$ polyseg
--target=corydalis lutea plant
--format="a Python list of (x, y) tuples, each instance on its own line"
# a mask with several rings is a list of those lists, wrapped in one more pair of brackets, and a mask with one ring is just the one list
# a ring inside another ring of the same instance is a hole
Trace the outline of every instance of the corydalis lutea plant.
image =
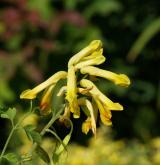
[[(82, 125), (82, 132), (87, 133), (89, 132), (90, 128), (95, 135), (96, 133), (96, 129), (97, 117), (100, 113), (100, 118), (102, 122), (106, 125), (112, 125), (111, 118), (112, 117), (111, 110), (123, 110), (123, 105), (116, 103), (111, 100), (100, 91), (92, 81), (91, 76), (100, 77), (111, 81), (117, 85), (124, 87), (128, 87), (130, 84), (130, 80), (126, 75), (122, 74), (118, 74), (95, 67), (96, 66), (105, 62), (105, 58), (103, 55), (103, 51), (102, 44), (100, 40), (94, 40), (86, 47), (76, 54), (69, 60), (68, 65), (68, 72), (60, 71), (56, 73), (47, 80), (43, 82), (43, 83), (32, 89), (25, 90), (20, 96), (21, 99), (32, 99), (36, 98), (38, 93), (45, 89), (46, 89), (41, 99), (40, 105), (42, 113), (47, 113), (55, 110), (51, 107), (52, 96), (52, 92), (57, 82), (61, 79), (66, 79), (68, 83), (61, 88), (57, 96), (64, 95), (65, 99), (65, 106), (63, 114), (60, 119), (62, 122), (64, 118), (69, 118), (72, 113), (74, 118), (80, 118), (81, 110), (86, 114), (86, 119)], [(80, 72), (85, 78), (79, 79), (80, 75), (78, 73)]]
[[(36, 152), (40, 158), (48, 164), (52, 165), (57, 163), (61, 154), (64, 150), (70, 139), (72, 133), (73, 127), (72, 123), (70, 119), (71, 115), (76, 119), (80, 118), (81, 112), (82, 110), (86, 116), (86, 120), (82, 124), (82, 132), (86, 134), (91, 130), (95, 136), (96, 134), (96, 127), (98, 114), (102, 122), (106, 125), (112, 125), (111, 117), (112, 117), (111, 110), (123, 110), (123, 106), (120, 104), (112, 101), (97, 88), (93, 81), (93, 76), (97, 78), (103, 78), (113, 82), (117, 85), (124, 87), (128, 87), (130, 84), (130, 80), (126, 75), (122, 74), (118, 74), (95, 67), (105, 62), (105, 58), (103, 55), (103, 51), (102, 44), (100, 40), (94, 40), (86, 47), (76, 54), (69, 60), (68, 65), (68, 71), (60, 71), (51, 76), (51, 77), (42, 83), (32, 89), (29, 89), (22, 92), (20, 96), (21, 99), (27, 99), (31, 100), (31, 106), (30, 110), (20, 121), (15, 124), (14, 119), (16, 113), (16, 109), (9, 109), (1, 114), (1, 117), (6, 118), (11, 120), (12, 129), (1, 153), (0, 160), (5, 159), (9, 160), (11, 162), (23, 164), (25, 162), (32, 160), (34, 151)], [(22, 155), (19, 160), (16, 157), (13, 153), (5, 154), (7, 147), (12, 136), (15, 130), (19, 129), (23, 128), (26, 133), (28, 137), (32, 142), (32, 147), (26, 155)], [(35, 127), (29, 123), (28, 125), (22, 126), (21, 124), (26, 117), (34, 113), (34, 108), (32, 108), (32, 100), (37, 98), (38, 94), (43, 91), (40, 101), (39, 106), (40, 112), (42, 115), (46, 115), (51, 114), (51, 118), (41, 131), (37, 132)], [(49, 155), (41, 146), (42, 138), (47, 132), (55, 136), (60, 143), (55, 149), (53, 153)], [(69, 134), (62, 140), (59, 137), (56, 133), (51, 127), (56, 120), (64, 123), (67, 127), (71, 127)], [(60, 97), (64, 97), (64, 104), (58, 110), (53, 106), (54, 95), (55, 89), (57, 85), (61, 80), (65, 80), (65, 84), (61, 87), (56, 95), (56, 98)]]

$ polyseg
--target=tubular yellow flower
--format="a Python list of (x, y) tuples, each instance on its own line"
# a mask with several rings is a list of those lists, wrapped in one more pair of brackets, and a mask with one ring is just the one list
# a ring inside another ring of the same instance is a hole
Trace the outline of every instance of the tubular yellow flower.
[(82, 79), (80, 82), (80, 84), (82, 87), (90, 89), (89, 93), (92, 95), (95, 100), (98, 99), (104, 104), (102, 105), (105, 105), (107, 109), (112, 110), (123, 110), (123, 106), (118, 103), (115, 103), (113, 102), (100, 91), (91, 81), (86, 79)]
[(32, 99), (36, 98), (37, 94), (43, 90), (51, 85), (52, 85), (56, 83), (61, 79), (65, 79), (67, 76), (67, 72), (63, 71), (60, 71), (56, 73), (48, 79), (39, 85), (32, 89), (29, 89), (22, 92), (20, 96), (21, 99)]
[[(91, 125), (87, 125), (90, 127), (88, 128), (87, 129), (87, 130), (90, 129), (92, 129), (93, 134), (96, 135), (96, 126), (97, 114), (96, 116), (97, 112), (94, 111), (96, 110), (94, 110), (92, 105), (90, 101), (86, 99), (82, 98), (80, 99), (78, 99), (79, 106), (80, 105), (85, 105), (89, 111), (90, 115), (89, 117), (91, 122)], [(86, 127), (87, 126), (86, 124), (84, 128), (85, 128), (84, 130), (86, 130)], [(86, 132), (88, 131), (84, 131), (85, 134)]]
[[(124, 74), (118, 74), (95, 67), (93, 66), (101, 64), (106, 60), (103, 54), (102, 42), (99, 40), (94, 40), (87, 46), (71, 58), (68, 63), (68, 72), (62, 71), (57, 72), (48, 79), (39, 85), (31, 89), (26, 90), (21, 93), (20, 98), (23, 99), (35, 99), (38, 93), (45, 89), (45, 90), (40, 102), (40, 112), (43, 114), (48, 114), (51, 110), (51, 106), (52, 92), (56, 92), (57, 96), (63, 96), (65, 99), (65, 108), (58, 112), (63, 114), (62, 115), (57, 113), (60, 122), (64, 123), (68, 127), (72, 125), (69, 119), (72, 112), (74, 118), (80, 118), (80, 108), (84, 112), (86, 116), (86, 120), (82, 123), (82, 131), (86, 134), (91, 130), (96, 137), (96, 125), (98, 112), (100, 114), (100, 118), (102, 122), (106, 125), (113, 125), (111, 120), (112, 116), (111, 111), (114, 110), (123, 110), (123, 105), (116, 103), (111, 100), (100, 91), (93, 82), (98, 78), (101, 77), (109, 80), (120, 86), (127, 87), (130, 83), (130, 79)], [(56, 84), (60, 79), (67, 79), (67, 84), (57, 84), (57, 88), (53, 90)], [(59, 87), (59, 88), (58, 94), (55, 90)], [(61, 104), (63, 104), (64, 102), (57, 101)], [(70, 137), (71, 133), (68, 135), (65, 137)], [(80, 69), (81, 75), (79, 72)]]
[(68, 100), (69, 104), (70, 110), (73, 114), (74, 118), (79, 118), (80, 116), (80, 110), (78, 105), (77, 94), (77, 88), (76, 79), (75, 70), (74, 66), (72, 66), (68, 69), (67, 84), (67, 91), (66, 100)]
[(117, 74), (112, 72), (97, 68), (98, 67), (89, 66), (85, 66), (87, 67), (81, 68), (81, 73), (84, 74), (88, 74), (94, 76), (98, 76), (109, 80), (114, 82), (117, 86), (118, 85), (125, 87), (128, 87), (130, 84), (130, 79), (124, 74)]
[(83, 49), (78, 53), (73, 56), (69, 61), (68, 64), (68, 68), (73, 65), (77, 64), (82, 58), (89, 55), (95, 51), (100, 49), (102, 46), (102, 42), (99, 40), (95, 40), (91, 42), (88, 46)]
[(51, 110), (50, 104), (51, 100), (52, 93), (53, 89), (55, 86), (56, 85), (51, 85), (51, 87), (50, 85), (46, 91), (45, 91), (43, 96), (42, 97), (40, 104), (40, 110), (42, 111), (39, 111), (43, 114), (48, 114)]

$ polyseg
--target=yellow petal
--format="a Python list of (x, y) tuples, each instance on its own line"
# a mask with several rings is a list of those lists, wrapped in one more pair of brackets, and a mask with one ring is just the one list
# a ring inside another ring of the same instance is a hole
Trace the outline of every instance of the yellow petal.
[(28, 89), (24, 91), (20, 94), (20, 99), (32, 99), (36, 98), (37, 92), (33, 91), (35, 90)]
[(100, 56), (96, 57), (92, 59), (85, 61), (80, 62), (76, 65), (75, 66), (76, 69), (80, 69), (87, 66), (94, 65), (98, 65), (102, 64), (105, 60), (105, 57), (103, 56)]
[(80, 84), (81, 86), (86, 88), (90, 88), (90, 89), (89, 93), (94, 97), (92, 98), (96, 98), (98, 99), (110, 110), (123, 110), (123, 106), (118, 103), (115, 103), (113, 102), (98, 89), (92, 82), (86, 79), (82, 79), (80, 82)]
[(72, 66), (68, 69), (67, 84), (67, 91), (66, 100), (68, 100), (69, 104), (70, 110), (73, 114), (74, 118), (79, 118), (80, 116), (80, 110), (78, 105), (77, 94), (77, 88), (76, 79), (75, 70), (74, 66)]
[(112, 125), (112, 121), (108, 118), (104, 115), (106, 114), (101, 114), (100, 112), (100, 118), (103, 123), (104, 124), (108, 126), (111, 126)]
[(78, 93), (82, 94), (83, 95), (90, 95), (89, 92), (92, 88), (78, 88)]
[(21, 99), (32, 99), (36, 98), (37, 94), (43, 90), (51, 85), (52, 85), (56, 83), (61, 79), (65, 79), (67, 76), (67, 72), (63, 71), (60, 71), (56, 73), (48, 79), (39, 85), (32, 89), (29, 89), (22, 92), (20, 96)]
[(73, 56), (69, 61), (68, 63), (68, 67), (69, 67), (76, 64), (84, 57), (89, 55), (95, 51), (96, 50), (100, 49), (102, 45), (102, 42), (99, 40), (95, 40), (91, 42), (88, 46), (83, 49), (78, 53)]
[(85, 120), (86, 121), (82, 123), (82, 132), (86, 134), (87, 134), (92, 127), (91, 124), (91, 118), (89, 117)]
[(91, 103), (88, 99), (80, 98), (82, 99), (78, 99), (78, 103), (82, 104), (80, 105), (85, 105), (89, 111), (90, 115), (91, 119), (90, 117), (91, 123), (91, 127), (93, 134), (97, 135), (96, 134), (96, 118), (95, 113), (93, 107)]
[(53, 89), (55, 85), (50, 85), (52, 86), (48, 87), (48, 89), (47, 89), (42, 97), (40, 104), (40, 109), (42, 114), (48, 114), (51, 110), (50, 103), (51, 105), (51, 100)]
[(84, 61), (93, 59), (99, 56), (103, 56), (103, 49), (101, 49), (103, 48), (99, 49), (95, 51), (89, 55), (82, 58), (81, 61)]
[(112, 117), (111, 111), (105, 108), (101, 102), (97, 99), (95, 99), (95, 103), (96, 102), (100, 112), (100, 117), (102, 122), (106, 125), (112, 125), (111, 117)]
[(97, 68), (98, 67), (88, 66), (87, 66), (81, 69), (81, 71), (82, 74), (88, 74), (94, 76), (98, 76), (109, 80), (113, 82), (117, 85), (123, 86), (124, 87), (128, 87), (130, 84), (130, 79), (124, 74), (117, 74), (112, 72)]

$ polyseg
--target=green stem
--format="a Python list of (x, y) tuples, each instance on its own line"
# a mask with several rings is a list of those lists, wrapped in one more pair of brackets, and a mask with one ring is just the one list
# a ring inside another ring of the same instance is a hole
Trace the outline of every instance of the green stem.
[[(54, 114), (56, 113), (52, 113), (52, 117), (48, 123), (47, 123), (40, 133), (41, 136), (43, 136), (47, 131), (59, 117), (62, 112), (64, 108), (64, 106), (57, 112), (59, 113)], [(34, 142), (29, 152), (28, 153), (29, 156), (32, 156), (33, 151), (36, 149), (37, 145), (37, 144), (38, 143)]]
[[(43, 136), (52, 125), (58, 117), (59, 116), (55, 116), (53, 115), (51, 119), (47, 124), (42, 130), (40, 133), (41, 136)], [(29, 150), (29, 155), (32, 155), (33, 151), (36, 149), (37, 145), (37, 143), (35, 142), (32, 147), (30, 151)]]
[(3, 157), (4, 154), (7, 148), (12, 136), (14, 132), (22, 122), (25, 118), (31, 114), (30, 112), (26, 114), (25, 114), (19, 122), (14, 126), (13, 127), (7, 139), (3, 149), (1, 153), (0, 158)]
[(52, 116), (51, 120), (48, 122), (48, 123), (43, 129), (40, 133), (41, 137), (42, 136), (46, 133), (47, 129), (49, 129), (55, 121), (59, 116)]
[(15, 127), (13, 127), (7, 139), (3, 149), (1, 153), (0, 158), (3, 157), (4, 154), (8, 146), (10, 140), (15, 130)]
[(5, 144), (1, 153), (0, 158), (2, 158), (5, 153), (7, 148), (12, 136), (13, 136), (14, 131), (16, 130), (25, 118), (29, 116), (32, 112), (32, 100), (31, 102), (30, 109), (28, 113), (23, 116), (15, 126), (12, 120), (12, 127), (11, 132), (10, 132)]

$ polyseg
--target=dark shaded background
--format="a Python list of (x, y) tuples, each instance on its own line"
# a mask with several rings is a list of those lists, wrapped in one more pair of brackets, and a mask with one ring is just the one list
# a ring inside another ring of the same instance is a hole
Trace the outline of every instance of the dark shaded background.
[[(112, 99), (124, 105), (125, 110), (122, 112), (113, 112), (113, 127), (115, 138), (137, 138), (143, 141), (146, 141), (153, 137), (160, 135), (159, 123), (160, 113), (160, 69), (159, 65), (160, 51), (160, 20), (160, 4), (159, 0), (125, 0), (121, 1), (115, 0), (78, 0), (76, 1), (70, 0), (0, 0), (0, 106), (15, 106), (24, 109), (28, 106), (27, 102), (19, 99), (19, 94), (25, 89), (31, 88), (44, 80), (59, 70), (67, 70), (67, 62), (70, 57), (85, 46), (91, 41), (95, 39), (103, 40), (104, 54), (106, 57), (106, 62), (100, 67), (102, 68), (120, 73), (124, 73), (128, 75), (132, 82), (131, 86), (127, 89), (123, 89), (103, 80), (98, 83), (99, 88), (103, 90)], [(73, 134), (73, 140), (83, 143), (86, 136), (81, 134), (81, 121), (75, 119), (74, 124), (76, 129)], [(142, 38), (138, 45), (144, 45), (140, 51), (136, 52), (138, 48), (132, 49), (135, 42), (139, 37), (151, 25), (149, 32), (155, 31), (150, 39), (147, 34)], [(0, 119), (1, 126), (0, 133), (1, 146), (3, 144), (7, 134), (6, 130), (7, 124), (4, 120)], [(144, 43), (147, 37), (149, 42)], [(151, 24), (158, 19), (154, 25)]]

